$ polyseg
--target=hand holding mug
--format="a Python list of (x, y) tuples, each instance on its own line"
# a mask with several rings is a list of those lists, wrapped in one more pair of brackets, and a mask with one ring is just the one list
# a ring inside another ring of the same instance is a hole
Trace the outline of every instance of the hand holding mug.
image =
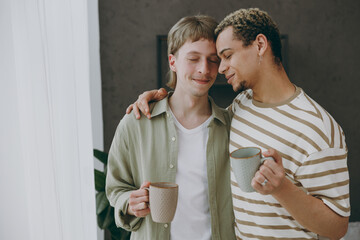
[(243, 147), (231, 152), (230, 157), (232, 171), (234, 174), (237, 183), (240, 189), (245, 192), (254, 192), (255, 190), (252, 185), (252, 180), (261, 165), (266, 161), (274, 161), (273, 157), (262, 157), (261, 149), (257, 147)]
[(285, 178), (285, 171), (282, 163), (282, 159), (276, 150), (270, 149), (262, 154), (266, 157), (271, 157), (276, 161), (266, 161), (262, 164), (252, 180), (251, 184), (254, 189), (258, 192), (264, 195), (270, 194), (274, 193), (280, 189)]
[(137, 217), (143, 217), (147, 216), (150, 212), (150, 210), (148, 206), (149, 200), (149, 195), (148, 190), (145, 189), (150, 186), (150, 182), (145, 181), (141, 186), (140, 189), (134, 191), (130, 194), (128, 210), (128, 214), (133, 215)]

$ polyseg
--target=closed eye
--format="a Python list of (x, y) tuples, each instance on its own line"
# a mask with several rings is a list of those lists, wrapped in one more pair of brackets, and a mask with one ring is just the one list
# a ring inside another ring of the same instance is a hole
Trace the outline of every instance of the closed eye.
[(200, 59), (196, 58), (190, 58), (187, 60), (194, 62), (198, 61)]
[(209, 60), (210, 62), (218, 64), (220, 61), (217, 57), (215, 58), (210, 58)]
[(230, 54), (228, 55), (224, 55), (225, 60), (226, 59), (230, 59), (232, 55)]

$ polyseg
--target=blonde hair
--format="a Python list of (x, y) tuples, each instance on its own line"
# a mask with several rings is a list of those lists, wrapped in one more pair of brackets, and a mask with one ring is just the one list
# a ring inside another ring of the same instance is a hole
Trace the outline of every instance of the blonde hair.
[[(209, 16), (201, 15), (194, 16), (188, 16), (181, 19), (169, 30), (167, 42), (168, 44), (168, 55), (176, 55), (179, 49), (189, 40), (193, 42), (203, 39), (209, 40), (215, 42), (215, 36), (214, 31), (217, 25), (217, 23), (215, 19)], [(177, 81), (176, 73), (170, 70), (170, 78), (167, 84), (170, 88), (175, 89)]]
[(271, 18), (268, 13), (257, 8), (251, 8), (247, 9), (241, 9), (234, 12), (225, 17), (220, 23), (215, 30), (216, 37), (226, 28), (230, 26), (233, 27), (233, 34), (236, 39), (243, 41), (245, 47), (250, 45), (256, 38), (258, 34), (262, 34), (266, 36), (267, 39), (270, 43), (271, 49), (274, 56), (274, 61), (276, 64), (280, 64), (282, 60), (281, 50), (282, 46), (281, 47), (280, 33), (278, 28), (275, 22)]

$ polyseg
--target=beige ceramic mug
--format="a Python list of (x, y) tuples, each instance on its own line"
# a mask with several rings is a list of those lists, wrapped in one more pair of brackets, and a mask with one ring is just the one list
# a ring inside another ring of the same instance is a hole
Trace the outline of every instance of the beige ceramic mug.
[(178, 185), (174, 183), (168, 182), (154, 182), (156, 183), (151, 183), (149, 188), (145, 188), (149, 191), (149, 204), (151, 216), (153, 221), (159, 223), (168, 223), (172, 221), (174, 217), (176, 211), (178, 198)]
[(252, 192), (256, 191), (251, 187), (251, 182), (256, 172), (259, 168), (262, 163), (266, 160), (275, 160), (271, 157), (262, 157), (261, 153), (261, 149), (257, 147), (244, 147), (246, 148), (241, 148), (234, 151), (230, 154), (231, 167), (234, 174), (237, 182), (241, 190), (245, 192)]

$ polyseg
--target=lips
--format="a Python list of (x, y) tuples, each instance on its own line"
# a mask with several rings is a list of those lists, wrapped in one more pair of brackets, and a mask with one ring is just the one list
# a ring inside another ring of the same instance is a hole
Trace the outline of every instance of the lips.
[(193, 79), (194, 81), (200, 84), (206, 84), (210, 82), (210, 80), (208, 79)]
[(225, 76), (228, 81), (236, 74), (234, 73), (230, 75), (227, 75)]
[(232, 80), (235, 74), (234, 72), (233, 74), (227, 75), (225, 76), (227, 80), (227, 83), (230, 84), (231, 84), (231, 80)]

